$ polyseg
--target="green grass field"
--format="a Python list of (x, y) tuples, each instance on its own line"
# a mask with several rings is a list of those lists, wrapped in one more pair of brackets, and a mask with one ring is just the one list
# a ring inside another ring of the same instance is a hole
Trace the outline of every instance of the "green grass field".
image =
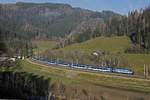
[(135, 78), (116, 77), (111, 75), (95, 73), (84, 72), (76, 70), (72, 70), (61, 68), (54, 67), (43, 65), (42, 65), (31, 63), (26, 60), (25, 61), (21, 61), (22, 69), (24, 71), (31, 73), (33, 73), (40, 76), (45, 76), (43, 77), (51, 79), (51, 82), (54, 83), (60, 81), (58, 82), (63, 82), (63, 84), (68, 85), (84, 85), (86, 84), (90, 86), (90, 85), (95, 86), (103, 86), (117, 88), (125, 89), (129, 90), (145, 92), (150, 92), (150, 80), (141, 79)]
[[(25, 60), (26, 61), (21, 61), (22, 69), (22, 70), (27, 72), (37, 74), (35, 75), (43, 76), (46, 78), (50, 78), (52, 83), (58, 82), (62, 82), (66, 85), (79, 85), (84, 86), (85, 84), (90, 87), (91, 86), (102, 86), (118, 88), (130, 90), (146, 92), (150, 92), (150, 82), (149, 80), (133, 78), (130, 78), (116, 77), (112, 75), (106, 74), (93, 73), (78, 71), (80, 70), (72, 70), (60, 68), (53, 67), (51, 66), (48, 67), (44, 65), (37, 65), (29, 62)], [(131, 43), (128, 37), (114, 37), (108, 38), (100, 37), (95, 39), (94, 39), (81, 43), (75, 44), (68, 46), (64, 47), (66, 48), (57, 49), (54, 51), (61, 51), (59, 50), (66, 52), (75, 51), (77, 50), (86, 52), (87, 54), (92, 52), (95, 51), (106, 51), (114, 54), (118, 54), (118, 53), (127, 59), (128, 63), (132, 64), (131, 65), (131, 67), (127, 66), (123, 66), (125, 67), (133, 69), (133, 70), (142, 74), (143, 74), (143, 64), (150, 64), (150, 55), (148, 54), (125, 54), (124, 51), (125, 50), (129, 47), (130, 47)], [(37, 42), (36, 42), (39, 48), (41, 48), (41, 52), (45, 51), (45, 50), (53, 48), (56, 44), (56, 42), (46, 41), (48, 42), (43, 41), (39, 41)]]
[(133, 70), (141, 74), (141, 75), (144, 74), (144, 64), (146, 64), (149, 68), (150, 70), (150, 54), (124, 54), (124, 55), (128, 62), (131, 66)]
[(111, 54), (118, 54), (122, 56), (127, 61), (128, 65), (131, 65), (129, 66), (121, 66), (123, 67), (132, 69), (137, 73), (141, 75), (143, 75), (144, 65), (145, 64), (149, 66), (150, 69), (150, 54), (130, 54), (124, 53), (125, 50), (131, 46), (131, 42), (129, 38), (124, 36), (121, 37), (100, 37), (81, 43), (79, 43), (67, 46), (64, 48), (59, 49), (58, 51), (60, 50), (64, 52), (81, 51), (86, 52), (84, 53), (90, 54), (95, 51), (102, 51), (109, 52)]
[(124, 52), (125, 49), (130, 47), (130, 43), (131, 45), (129, 38), (125, 37), (110, 37), (112, 38), (106, 37), (99, 37), (94, 39), (81, 43), (79, 43), (67, 46), (66, 47), (61, 49), (62, 50), (65, 52), (74, 51), (84, 51), (88, 53), (90, 53), (94, 51), (106, 51), (114, 53), (120, 52)]
[[(145, 64), (150, 66), (150, 54), (128, 54), (124, 53), (125, 50), (131, 46), (131, 42), (129, 38), (124, 36), (120, 37), (100, 37), (86, 41), (86, 42), (69, 45), (63, 48), (54, 50), (54, 51), (58, 52), (60, 51), (66, 53), (72, 52), (74, 51), (78, 51), (83, 52), (88, 55), (95, 51), (103, 51), (107, 52), (111, 54), (118, 54), (126, 60), (127, 66), (120, 66), (123, 67), (132, 69), (138, 74), (143, 75), (144, 65)], [(52, 41), (41, 40), (39, 41), (34, 41), (36, 44), (38, 48), (34, 50), (36, 54), (37, 53), (39, 49), (39, 52), (44, 52), (46, 50), (50, 50), (54, 47), (56, 46), (56, 42)], [(83, 59), (88, 63), (93, 63), (92, 61), (88, 59)], [(61, 54), (60, 57), (61, 58), (63, 56), (61, 52)], [(69, 58), (65, 57), (67, 58), (65, 59), (71, 59)], [(110, 57), (109, 55), (108, 57)]]

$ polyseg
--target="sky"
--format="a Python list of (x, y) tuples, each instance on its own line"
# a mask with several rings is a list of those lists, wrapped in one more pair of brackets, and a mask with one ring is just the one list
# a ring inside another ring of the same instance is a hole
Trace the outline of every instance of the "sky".
[(150, 0), (0, 0), (0, 3), (10, 3), (23, 2), (27, 2), (42, 3), (48, 2), (53, 3), (64, 3), (69, 4), (74, 7), (78, 7), (87, 9), (95, 11), (109, 10), (125, 15), (127, 15), (129, 11), (131, 11), (137, 9), (145, 8), (149, 6), (150, 6)]

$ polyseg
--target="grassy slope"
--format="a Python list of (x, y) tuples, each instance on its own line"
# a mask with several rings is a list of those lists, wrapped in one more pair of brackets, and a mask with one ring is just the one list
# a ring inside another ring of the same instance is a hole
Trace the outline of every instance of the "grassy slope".
[(53, 49), (51, 48), (55, 47), (57, 42), (53, 41), (45, 40), (35, 40), (34, 39), (33, 44), (37, 46), (38, 47), (34, 49), (34, 53), (37, 54), (39, 51), (39, 53), (43, 52), (48, 49)]
[[(78, 84), (82, 86), (83, 85), (87, 84), (89, 86), (107, 86), (119, 88), (135, 90), (140, 91), (150, 92), (150, 81), (142, 80), (138, 80), (130, 78), (122, 78), (116, 77), (109, 75), (102, 74), (92, 73), (77, 71), (63, 69), (51, 67), (48, 68), (43, 66), (32, 64), (26, 61), (21, 61), (21, 62), (23, 66), (23, 70), (28, 72), (43, 76), (46, 78), (51, 78), (52, 82), (60, 81), (66, 84), (70, 85), (74, 85)], [(89, 53), (96, 50), (103, 50), (108, 51), (114, 53), (121, 52), (121, 54), (125, 56), (129, 61), (132, 64), (136, 65), (136, 69), (142, 71), (143, 69), (142, 65), (144, 64), (142, 63), (150, 63), (150, 55), (138, 54), (124, 54), (123, 51), (130, 46), (130, 42), (128, 38), (126, 37), (122, 37), (104, 38), (100, 37), (92, 40), (87, 41), (83, 43), (78, 44), (74, 44), (70, 46), (68, 46), (60, 50), (64, 50), (66, 52), (74, 50), (87, 51), (85, 52)], [(52, 42), (50, 43), (49, 42), (45, 43), (44, 41), (39, 41), (38, 46), (41, 48), (45, 47), (46, 49), (50, 49), (54, 46)], [(53, 46), (50, 46), (51, 43), (52, 43)]]
[(47, 66), (43, 65), (39, 65), (32, 63), (30, 63), (26, 61), (21, 61), (22, 67), (23, 65), (23, 70), (28, 72), (33, 73), (35, 74), (44, 76), (46, 78), (50, 78), (53, 84), (53, 82), (55, 82), (60, 81), (67, 85), (73, 85), (75, 84), (84, 85), (86, 84), (90, 86), (90, 85), (95, 86), (105, 86), (119, 88), (133, 90), (137, 91), (150, 92), (150, 80), (141, 79), (133, 78), (129, 78), (117, 77), (109, 75), (103, 74), (91, 73), (85, 72), (74, 70), (62, 69), (54, 67)]
[[(99, 37), (82, 43), (79, 43), (67, 46), (64, 48), (57, 50), (58, 51), (60, 50), (65, 52), (78, 51), (82, 51), (89, 54), (93, 52), (94, 51), (106, 51), (114, 54), (120, 52), (122, 56), (126, 59), (129, 64), (130, 66), (131, 64), (131, 69), (132, 69), (136, 72), (140, 74), (143, 74), (144, 67), (144, 64), (150, 65), (150, 54), (125, 54), (124, 51), (125, 50), (129, 47), (130, 47), (131, 43), (130, 39), (127, 37), (110, 37), (112, 38), (106, 37)], [(37, 53), (38, 53), (39, 50), (39, 53), (46, 51), (45, 50), (51, 49), (56, 46), (56, 42), (47, 40), (37, 40), (32, 42), (37, 45), (38, 49), (34, 49), (34, 52)], [(125, 67), (130, 68), (129, 66), (125, 66)]]
[(74, 44), (70, 46), (64, 47), (66, 48), (60, 49), (66, 52), (74, 50), (79, 50), (84, 51), (89, 53), (90, 52), (99, 50), (111, 52), (115, 53), (119, 52), (123, 52), (126, 48), (130, 47), (130, 42), (128, 38), (126, 37), (111, 37), (113, 38), (105, 37), (100, 37), (98, 38), (81, 43), (75, 44)]
[(130, 65), (131, 63), (132, 69), (133, 69), (137, 72), (141, 74), (145, 74), (143, 73), (144, 71), (144, 64), (148, 65), (150, 69), (150, 54), (124, 54), (124, 55), (127, 60)]
[[(140, 74), (143, 74), (144, 66), (143, 68), (144, 64), (150, 65), (150, 54), (125, 54), (124, 52), (129, 46), (130, 48), (131, 43), (130, 39), (127, 37), (110, 37), (112, 38), (106, 37), (99, 37), (95, 39), (94, 39), (81, 43), (71, 45), (61, 49), (58, 49), (63, 51), (65, 52), (76, 51), (77, 51), (77, 50), (86, 52), (87, 53), (92, 53), (94, 51), (106, 51), (110, 53), (113, 53), (114, 54), (119, 52), (127, 61), (129, 64), (130, 66), (131, 64), (131, 69), (132, 69), (136, 72)], [(130, 68), (127, 66), (126, 66), (126, 67)]]

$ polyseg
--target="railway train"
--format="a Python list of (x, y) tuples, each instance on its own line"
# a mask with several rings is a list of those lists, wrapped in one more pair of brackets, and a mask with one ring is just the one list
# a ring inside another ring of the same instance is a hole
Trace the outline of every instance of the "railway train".
[(33, 56), (32, 59), (32, 60), (40, 62), (46, 64), (53, 65), (57, 65), (65, 67), (75, 68), (82, 69), (90, 71), (103, 72), (113, 73), (117, 73), (124, 74), (133, 75), (134, 73), (132, 70), (124, 68), (116, 68), (109, 66), (101, 66), (93, 65), (83, 64), (69, 63), (65, 62), (61, 60), (50, 60), (46, 58), (37, 56)]

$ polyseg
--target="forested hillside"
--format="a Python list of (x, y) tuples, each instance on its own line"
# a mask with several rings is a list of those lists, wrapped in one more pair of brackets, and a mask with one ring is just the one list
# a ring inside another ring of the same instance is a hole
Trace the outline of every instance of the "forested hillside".
[(129, 14), (127, 21), (128, 19), (128, 34), (129, 34), (132, 41), (135, 46), (134, 46), (128, 50), (131, 51), (149, 51), (150, 49), (150, 18), (149, 20), (150, 16), (150, 6), (149, 8), (139, 11), (136, 10), (130, 13)]
[[(0, 26), (4, 28), (2, 29), (8, 30), (12, 33), (19, 34), (17, 35), (31, 38), (36, 38), (44, 37), (50, 38), (54, 36), (61, 37), (59, 36), (63, 37), (66, 35), (70, 34), (73, 29), (74, 31), (76, 27), (82, 23), (87, 21), (88, 20), (92, 20), (92, 22), (93, 23), (95, 23), (97, 21), (102, 21), (107, 20), (113, 16), (119, 16), (119, 14), (116, 14), (112, 12), (106, 12), (108, 11), (100, 12), (94, 12), (89, 10), (78, 8), (73, 8), (69, 5), (65, 4), (57, 4), (47, 3), (41, 4), (27, 3), (23, 3), (19, 2), (21, 3), (11, 4), (6, 4), (0, 5), (0, 15), (1, 13), (0, 20)], [(94, 21), (95, 19), (95, 22), (93, 22)]]
[[(71, 39), (77, 42), (82, 42), (96, 37), (103, 36), (129, 36), (133, 44), (132, 47), (127, 50), (127, 52), (133, 52), (142, 53), (149, 52), (150, 48), (150, 13), (150, 7), (147, 8), (139, 11), (137, 10), (130, 12), (129, 12), (128, 16), (126, 16), (118, 17), (114, 16), (103, 22), (99, 22), (93, 29), (91, 26), (86, 26), (83, 28), (82, 29), (83, 31), (78, 34), (74, 34), (69, 37), (73, 38), (74, 39)], [(74, 32), (77, 33), (79, 32)]]
[(32, 51), (32, 46), (33, 48), (31, 41), (34, 39), (41, 39), (45, 38), (50, 39), (56, 39), (60, 41), (64, 41), (63, 44), (65, 43), (66, 44), (74, 42), (79, 42), (75, 40), (71, 40), (71, 39), (68, 35), (74, 33), (72, 34), (77, 34), (80, 32), (84, 32), (77, 27), (83, 28), (88, 27), (90, 26), (88, 25), (93, 25), (89, 27), (95, 27), (98, 23), (104, 22), (108, 20), (112, 17), (120, 17), (120, 15), (112, 12), (111, 11), (95, 12), (89, 10), (78, 8), (74, 8), (67, 4), (61, 4), (45, 3), (41, 4), (31, 3), (26, 3), (18, 2), (20, 3), (12, 4), (0, 4), (0, 28), (1, 36), (3, 39), (5, 43), (7, 48), (9, 48), (9, 52), (8, 50), (9, 55), (17, 54), (18, 55), (31, 55)]
[(6, 48), (3, 40), (1, 30), (0, 32), (0, 55), (6, 51)]
[(24, 3), (20, 2), (15, 4), (0, 4), (0, 32), (4, 34), (2, 36), (7, 48), (11, 51), (10, 54), (16, 53), (22, 55), (30, 55), (32, 51), (32, 45), (31, 41), (34, 39), (54, 39), (60, 42), (58, 49), (72, 43), (81, 42), (97, 37), (104, 36), (110, 37), (111, 36), (130, 36), (130, 37), (134, 45), (125, 52), (145, 52), (149, 51), (150, 47), (150, 23), (149, 19), (150, 15), (150, 8), (145, 9), (145, 10), (129, 12), (128, 16), (123, 16), (113, 12), (109, 11), (96, 12), (84, 9), (78, 8), (74, 8), (67, 4), (61, 4), (45, 3), (41, 4), (31, 3)]

